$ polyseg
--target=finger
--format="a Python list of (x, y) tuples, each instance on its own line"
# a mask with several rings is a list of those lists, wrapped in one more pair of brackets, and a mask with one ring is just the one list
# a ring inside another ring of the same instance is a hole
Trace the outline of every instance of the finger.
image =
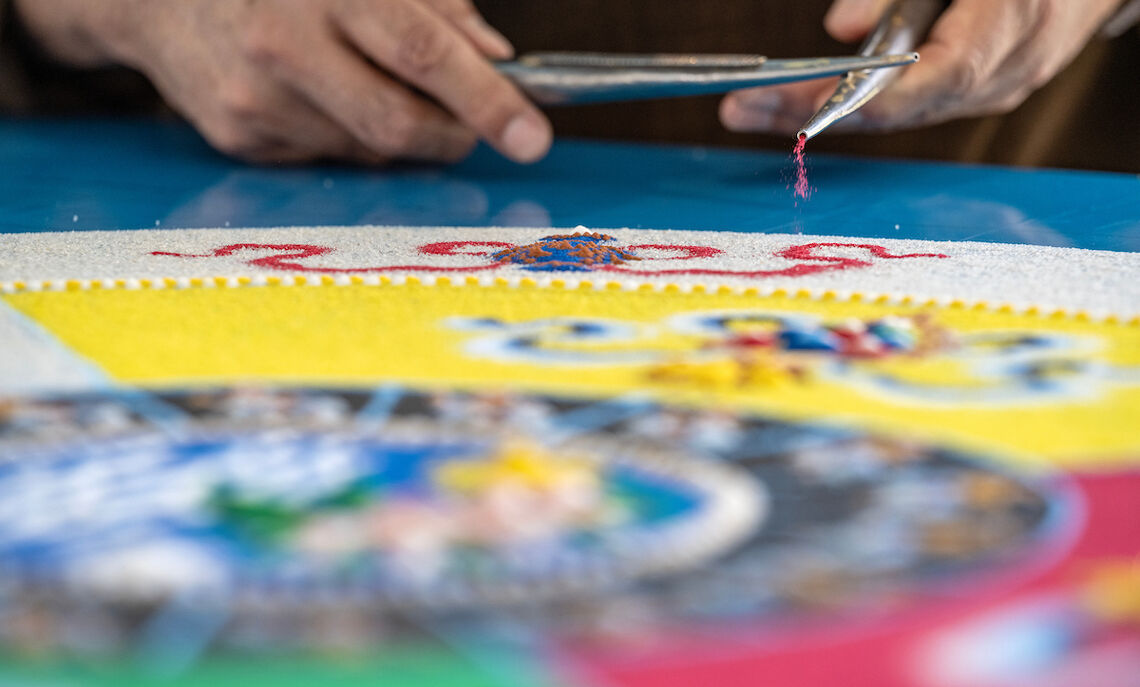
[(833, 37), (842, 42), (855, 42), (866, 37), (885, 12), (893, 0), (835, 0), (824, 18), (825, 29)]
[(277, 139), (265, 139), (256, 146), (251, 148), (236, 156), (246, 162), (264, 166), (286, 166), (306, 164), (321, 159), (308, 148), (297, 147), (294, 142)]
[(265, 155), (271, 163), (297, 163), (321, 160), (338, 160), (373, 165), (385, 163), (390, 158), (368, 147), (337, 122), (308, 102), (302, 95), (284, 92), (274, 106), (268, 108), (263, 120), (256, 125), (256, 132), (267, 142)]
[(271, 164), (307, 162), (320, 159), (377, 160), (378, 156), (360, 143), (338, 124), (313, 107), (301, 97), (266, 79), (235, 79), (219, 84), (213, 112), (205, 120), (203, 129), (211, 143), (224, 153), (252, 162)]
[(256, 146), (252, 146), (236, 157), (250, 163), (268, 166), (285, 166), (306, 164), (319, 161), (328, 160), (353, 163), (370, 166), (379, 166), (391, 161), (357, 144), (343, 151), (319, 150), (302, 143), (296, 138), (267, 137), (260, 140)]
[(505, 36), (488, 24), (469, 0), (427, 0), (427, 4), (447, 19), (468, 38), (489, 58), (501, 60), (510, 59), (514, 54), (514, 48)]
[(389, 163), (391, 159), (376, 153), (358, 144), (340, 152), (325, 150), (316, 150), (304, 145), (298, 145), (296, 140), (270, 138), (265, 140), (260, 147), (243, 157), (245, 161), (261, 165), (280, 166), (299, 165), (322, 161), (348, 162), (371, 167), (380, 166)]
[(259, 140), (273, 140), (282, 147), (288, 146), (311, 151), (314, 156), (344, 153), (356, 141), (350, 133), (307, 101), (302, 95), (291, 88), (261, 74), (239, 74), (224, 80), (217, 86), (215, 100), (223, 118), (229, 120), (233, 127), (243, 130)]
[[(409, 94), (409, 101), (419, 100), (420, 106), (433, 114), (421, 121), (418, 135), (410, 136), (406, 145), (369, 146), (346, 127), (320, 108), (320, 102), (310, 100), (301, 89), (291, 86), (277, 86), (275, 98), (262, 119), (259, 130), (265, 136), (291, 146), (304, 161), (328, 159), (353, 161), (365, 164), (381, 164), (395, 157), (435, 161), (454, 162), (466, 156), (475, 144), (475, 136), (436, 107)], [(406, 91), (400, 86), (392, 82), (391, 86), (397, 97)], [(352, 60), (352, 56), (345, 55), (346, 61)]]
[(1011, 54), (997, 70), (1000, 77), (991, 86), (990, 99), (998, 105), (993, 109), (1004, 112), (1019, 104), (1030, 94), (1047, 83), (1073, 60), (1103, 21), (1102, 17), (1084, 7), (1062, 3), (1051, 11), (1039, 11), (1035, 22), (1026, 34), (1026, 38)]
[(749, 113), (747, 122), (741, 126), (736, 119), (739, 115), (734, 111), (734, 106), (730, 100), (726, 99), (721, 106), (721, 120), (730, 131), (774, 134), (794, 136), (803, 126), (807, 118), (797, 115), (789, 115), (778, 111)]
[(402, 85), (385, 76), (350, 52), (339, 50), (327, 56), (332, 67), (345, 78), (341, 87), (325, 79), (311, 82), (311, 90), (316, 93), (315, 102), (322, 103), (326, 112), (376, 152), (387, 156), (428, 161), (455, 162), (467, 156), (476, 144), (476, 135), (436, 105), (412, 93)]
[(271, 43), (255, 50), (255, 57), (283, 82), (292, 84), (307, 100), (374, 153), (384, 157), (415, 159), (429, 161), (454, 162), (466, 156), (475, 144), (474, 134), (437, 106), (414, 94), (384, 75), (359, 55), (330, 37), (309, 39), (310, 49), (301, 51)]
[(927, 42), (918, 49), (923, 60), (907, 68), (899, 80), (863, 108), (868, 130), (887, 130), (934, 123), (971, 113), (984, 95), (998, 68), (1022, 40), (1025, 32), (1017, 3), (985, 0), (956, 0), (935, 25)]
[(744, 90), (729, 94), (721, 103), (720, 116), (722, 123), (729, 129), (735, 131), (773, 131), (774, 122), (784, 119), (798, 119), (801, 125), (809, 118), (835, 89), (837, 79), (827, 79)]
[(339, 24), (352, 43), (377, 63), (402, 79), (432, 95), (458, 118), (505, 155), (519, 162), (532, 162), (544, 156), (551, 145), (553, 136), (549, 122), (505, 77), (500, 74), (449, 24), (432, 11), (407, 0), (391, 0), (373, 3), (373, 11), (363, 16), (339, 16)]

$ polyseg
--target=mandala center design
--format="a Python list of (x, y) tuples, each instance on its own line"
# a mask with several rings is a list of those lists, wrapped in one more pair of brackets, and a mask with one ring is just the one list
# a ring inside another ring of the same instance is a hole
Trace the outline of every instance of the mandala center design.
[(607, 244), (616, 241), (612, 236), (595, 232), (579, 232), (572, 234), (561, 234), (544, 237), (533, 243), (504, 249), (493, 254), (493, 259), (503, 265), (514, 264), (533, 271), (553, 271), (557, 270), (586, 271), (605, 265), (621, 265), (641, 259), (629, 251)]

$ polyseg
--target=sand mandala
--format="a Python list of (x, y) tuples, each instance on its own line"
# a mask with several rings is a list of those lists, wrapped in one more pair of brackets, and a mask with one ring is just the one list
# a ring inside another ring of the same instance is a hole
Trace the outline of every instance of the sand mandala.
[[(35, 685), (246, 685), (249, 674), (276, 684), (590, 685), (751, 684), (756, 675), (887, 675), (896, 684), (942, 687), (1033, 684), (1028, 676), (1134, 651), (1140, 619), (1135, 612), (1140, 385), (1140, 316), (1136, 253), (842, 237), (591, 229), (313, 228), (6, 235), (0, 275), (0, 682)], [(1019, 665), (995, 664), (985, 647), (1018, 639), (1060, 637), (1066, 642), (1034, 644)], [(814, 660), (819, 646), (829, 646), (828, 666)]]

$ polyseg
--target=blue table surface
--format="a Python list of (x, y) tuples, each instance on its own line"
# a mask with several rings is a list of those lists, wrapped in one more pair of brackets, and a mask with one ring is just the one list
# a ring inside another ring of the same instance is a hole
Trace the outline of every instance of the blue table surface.
[(330, 166), (277, 169), (243, 166), (212, 152), (192, 130), (181, 124), (143, 120), (32, 120), (0, 119), (0, 233), (66, 230), (284, 226), (288, 225), (531, 226), (720, 230), (1023, 243), (1140, 252), (1140, 178), (1136, 175), (955, 165), (833, 157), (808, 154), (814, 197), (796, 206), (789, 189), (790, 159), (785, 153), (574, 141), (559, 141), (547, 159), (531, 167), (515, 166), (485, 148), (455, 167), (407, 166), (378, 170)]

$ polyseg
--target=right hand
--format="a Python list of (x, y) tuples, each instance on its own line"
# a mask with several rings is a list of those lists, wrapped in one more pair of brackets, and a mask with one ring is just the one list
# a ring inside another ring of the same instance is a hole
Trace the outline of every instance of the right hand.
[(468, 0), (100, 0), (16, 0), (16, 10), (49, 55), (78, 66), (118, 63), (143, 71), (172, 106), (188, 118), (214, 147), (230, 155), (261, 163), (301, 162), (329, 158), (377, 164), (400, 158), (449, 162), (466, 157), (479, 137), (516, 162), (532, 162), (546, 155), (553, 138), (549, 122), (488, 60), (510, 58), (512, 46), (483, 20)]
[[(934, 124), (958, 118), (1010, 113), (1072, 61), (1122, 2), (1117, 0), (954, 0), (935, 23), (926, 42), (917, 49), (923, 60), (905, 69), (899, 79), (857, 112), (832, 125), (831, 131), (889, 132)], [(793, 135), (834, 93), (836, 79), (738, 91), (722, 101), (721, 120), (731, 129), (739, 131), (766, 131)], [(833, 37), (850, 43), (861, 39), (873, 30), (892, 0), (835, 0), (825, 19), (825, 27)]]

